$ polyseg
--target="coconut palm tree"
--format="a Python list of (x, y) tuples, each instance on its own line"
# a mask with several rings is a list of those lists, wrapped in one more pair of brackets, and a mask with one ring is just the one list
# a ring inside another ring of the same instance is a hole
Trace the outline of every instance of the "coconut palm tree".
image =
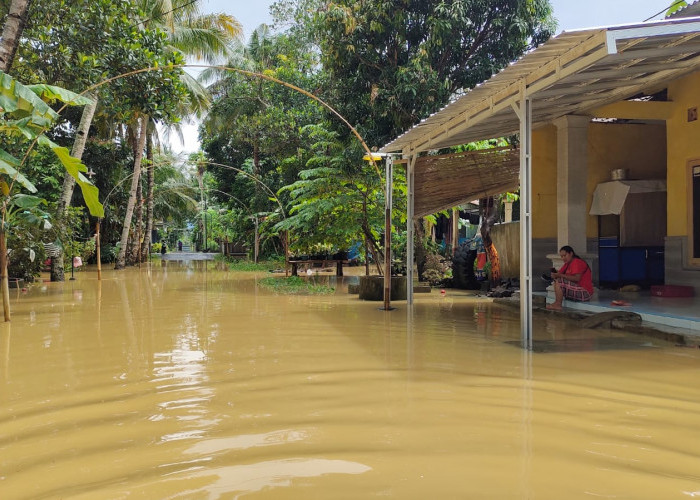
[[(164, 0), (141, 0), (140, 6), (146, 14), (145, 25), (156, 26), (168, 32), (168, 42), (171, 47), (191, 59), (212, 63), (229, 56), (232, 42), (238, 39), (242, 32), (242, 27), (234, 17), (227, 14), (202, 14), (197, 2)], [(193, 77), (186, 73), (181, 77), (188, 90), (189, 99), (183, 102), (179, 113), (183, 116), (196, 115), (200, 117), (210, 104), (209, 93)], [(148, 243), (153, 225), (154, 182), (153, 161), (148, 161), (146, 165), (147, 181), (145, 238), (140, 242), (142, 259), (148, 255)], [(152, 121), (147, 129), (148, 134), (147, 143), (151, 148), (159, 143), (156, 124)], [(182, 130), (176, 125), (171, 127), (174, 133), (182, 137)], [(122, 247), (125, 251), (127, 242), (122, 241)], [(147, 151), (147, 158), (153, 154), (152, 149), (149, 156)]]

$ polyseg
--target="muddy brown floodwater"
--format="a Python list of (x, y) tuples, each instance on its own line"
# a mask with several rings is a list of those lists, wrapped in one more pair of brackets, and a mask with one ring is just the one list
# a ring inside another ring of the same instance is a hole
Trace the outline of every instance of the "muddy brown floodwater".
[(332, 296), (277, 296), (255, 286), (259, 275), (216, 270), (216, 263), (172, 263), (122, 272), (105, 271), (101, 283), (90, 268), (62, 284), (39, 284), (12, 294), (13, 322), (0, 325), (0, 499), (13, 499), (463, 499), (688, 499), (700, 496), (700, 352), (633, 335), (603, 330), (582, 330), (544, 314), (535, 316), (536, 341), (544, 352), (525, 352), (514, 344), (519, 338), (518, 312), (460, 292), (420, 294), (411, 315), (401, 301), (390, 314), (347, 294), (342, 283)]

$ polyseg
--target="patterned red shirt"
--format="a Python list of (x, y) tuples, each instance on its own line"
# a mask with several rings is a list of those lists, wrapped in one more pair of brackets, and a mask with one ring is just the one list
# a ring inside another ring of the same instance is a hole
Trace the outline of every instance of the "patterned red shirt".
[(577, 274), (581, 273), (581, 278), (577, 284), (588, 291), (591, 295), (593, 293), (592, 274), (591, 269), (585, 261), (575, 256), (568, 264), (564, 264), (558, 272), (562, 274)]

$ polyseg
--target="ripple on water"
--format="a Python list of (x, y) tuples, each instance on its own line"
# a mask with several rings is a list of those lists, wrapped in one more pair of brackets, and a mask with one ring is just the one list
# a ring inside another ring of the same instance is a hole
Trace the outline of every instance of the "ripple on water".
[[(647, 499), (688, 498), (698, 494), (700, 453), (693, 437), (700, 435), (700, 385), (700, 353), (659, 343), (652, 349), (526, 353), (508, 342), (519, 340), (518, 314), (456, 291), (419, 297), (411, 316), (400, 301), (390, 314), (345, 294), (316, 298), (276, 296), (256, 290), (254, 276), (166, 264), (149, 269), (105, 273), (106, 281), (87, 280), (85, 270), (76, 282), (34, 291), (13, 299), (13, 322), (0, 330), (0, 496), (4, 499), (67, 498), (99, 499), (270, 498), (576, 498), (597, 497)], [(538, 341), (595, 345), (598, 338), (624, 334), (580, 329), (559, 320), (537, 316), (534, 324)]]

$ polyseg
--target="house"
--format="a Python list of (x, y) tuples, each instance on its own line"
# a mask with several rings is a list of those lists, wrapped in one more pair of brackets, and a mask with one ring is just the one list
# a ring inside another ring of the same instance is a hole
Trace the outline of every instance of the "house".
[[(533, 278), (556, 262), (558, 248), (568, 243), (591, 263), (597, 283), (608, 280), (622, 282), (621, 269), (635, 259), (644, 276), (633, 275), (640, 281), (693, 286), (700, 293), (700, 41), (700, 17), (686, 17), (700, 12), (697, 2), (667, 20), (562, 32), (383, 147), (381, 152), (401, 154), (408, 159), (409, 221), (414, 215), (415, 205), (426, 206), (425, 200), (416, 199), (415, 185), (427, 180), (421, 169), (425, 152), (474, 141), (520, 133), (520, 169), (503, 170), (499, 177), (500, 185), (520, 184), (521, 194), (520, 242), (523, 338), (531, 333), (531, 294), (537, 284)], [(464, 184), (464, 199), (472, 199), (482, 188)], [(604, 183), (623, 188), (609, 194)], [(617, 271), (609, 258), (617, 250)], [(648, 242), (644, 238), (652, 227), (655, 237)], [(625, 213), (609, 212), (610, 204)], [(614, 172), (625, 180), (613, 181)], [(407, 225), (412, 242), (412, 224)]]

